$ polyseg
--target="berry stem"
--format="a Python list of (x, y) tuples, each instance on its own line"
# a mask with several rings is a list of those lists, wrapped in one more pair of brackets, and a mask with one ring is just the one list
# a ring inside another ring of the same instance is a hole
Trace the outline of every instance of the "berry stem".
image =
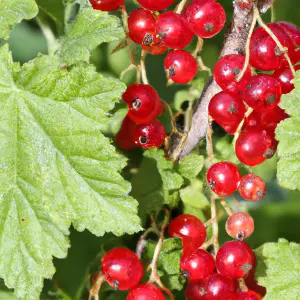
[(226, 199), (225, 200), (224, 198), (220, 200), (220, 202), (223, 207), (228, 215), (231, 216), (233, 214), (233, 210), (232, 209), (227, 202)]
[(212, 245), (213, 245), (213, 238), (210, 239), (201, 246), (201, 249), (205, 249), (205, 250)]
[(248, 288), (245, 282), (244, 278), (239, 278), (241, 279), (238, 279), (239, 288), (241, 292), (247, 292), (248, 290)]
[(198, 39), (196, 47), (192, 54), (193, 57), (196, 58), (202, 49), (203, 48), (204, 40), (202, 38), (198, 37)]
[(241, 130), (243, 126), (245, 121), (253, 111), (254, 110), (250, 107), (248, 107), (248, 108), (243, 119), (240, 123), (234, 135), (233, 144), (234, 147), (236, 143), (236, 141), (238, 138), (241, 132)]
[(156, 246), (152, 260), (150, 265), (151, 271), (149, 282), (156, 283), (169, 297), (171, 300), (175, 299), (172, 293), (169, 289), (165, 287), (163, 283), (162, 283), (157, 270), (157, 264), (164, 239), (164, 233), (169, 223), (170, 217), (170, 211), (169, 209), (165, 209), (165, 216), (159, 235), (159, 240)]
[(192, 54), (192, 55), (197, 61), (199, 67), (201, 71), (207, 71), (209, 74), (210, 77), (212, 74), (211, 69), (205, 65), (200, 55), (198, 58), (198, 56), (202, 49), (204, 42), (204, 40), (202, 38), (198, 37), (198, 39), (196, 47)]
[(128, 72), (134, 69), (138, 69), (137, 68), (134, 64), (130, 64), (127, 68), (122, 71), (120, 75), (120, 80), (124, 80), (123, 79), (127, 72)]
[(92, 287), (89, 292), (89, 296), (88, 300), (95, 299), (95, 300), (99, 300), (99, 295), (98, 295), (101, 288), (103, 281), (104, 283), (104, 278), (102, 274), (103, 273), (99, 273), (96, 278), (94, 282)]
[(241, 80), (245, 73), (248, 67), (250, 59), (250, 43), (253, 32), (256, 24), (259, 13), (258, 9), (254, 6), (253, 15), (253, 20), (252, 20), (248, 35), (245, 47), (245, 60), (243, 68), (237, 78), (237, 82), (239, 82)]
[(136, 256), (137, 254), (138, 258), (141, 258), (143, 252), (145, 247), (146, 247), (146, 239), (148, 234), (150, 233), (154, 233), (158, 235), (159, 235), (159, 231), (152, 227), (150, 227), (141, 235), (137, 243), (136, 250)]
[(186, 4), (187, 0), (182, 0), (178, 5), (175, 11), (177, 14), (180, 14), (184, 8), (184, 7)]
[(149, 84), (147, 77), (146, 69), (145, 64), (145, 58), (147, 54), (148, 53), (144, 50), (142, 50), (141, 53), (141, 57), (140, 64), (141, 72), (142, 82), (145, 84)]
[[(292, 63), (287, 51), (288, 50), (285, 46), (284, 48), (283, 46), (279, 40), (269, 27), (265, 24), (261, 17), (259, 13), (258, 12), (257, 20), (258, 24), (270, 35), (275, 42), (277, 46), (278, 46), (280, 50), (284, 55), (288, 63), (290, 68), (293, 75), (294, 77), (295, 75), (295, 70)], [(254, 9), (254, 10), (258, 10), (255, 6)]]

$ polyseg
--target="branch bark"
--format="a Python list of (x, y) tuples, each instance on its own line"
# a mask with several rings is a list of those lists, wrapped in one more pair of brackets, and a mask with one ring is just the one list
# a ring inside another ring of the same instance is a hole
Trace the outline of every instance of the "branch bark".
[[(208, 125), (208, 105), (212, 97), (222, 90), (211, 76), (204, 88), (201, 96), (194, 108), (191, 127), (186, 136), (181, 136), (176, 133), (172, 135), (168, 152), (168, 156), (170, 159), (177, 160), (185, 156), (189, 153), (198, 145), (200, 141), (206, 137)], [(225, 38), (224, 46), (223, 46), (220, 57), (230, 54), (245, 54), (245, 47), (253, 17), (252, 9), (239, 6), (238, 2), (242, 0), (235, 0), (233, 4), (234, 8), (233, 18), (231, 26)], [(274, 0), (256, 0), (260, 12), (265, 13), (272, 5)]]

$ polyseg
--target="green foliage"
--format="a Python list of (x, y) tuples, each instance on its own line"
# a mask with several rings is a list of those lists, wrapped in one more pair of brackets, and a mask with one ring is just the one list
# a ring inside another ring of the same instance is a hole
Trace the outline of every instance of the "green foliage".
[(34, 0), (1, 0), (0, 11), (0, 39), (3, 38), (7, 39), (11, 30), (14, 25), (18, 23), (24, 19), (30, 19), (34, 17), (38, 12), (38, 8)]
[(115, 16), (109, 15), (105, 12), (94, 10), (90, 8), (83, 8), (76, 17), (76, 20), (70, 31), (68, 32), (65, 40), (63, 40), (61, 49), (59, 50), (59, 54), (63, 61), (68, 65), (74, 64), (75, 62), (82, 61), (89, 61), (91, 51), (93, 50), (102, 43), (118, 40), (124, 37), (124, 31), (121, 26), (120, 19)]
[(290, 94), (282, 96), (280, 106), (285, 109), (287, 113), (292, 117), (285, 120), (279, 124), (276, 130), (276, 137), (279, 142), (278, 151), (279, 160), (278, 164), (277, 175), (280, 184), (284, 187), (291, 189), (300, 189), (300, 175), (299, 171), (300, 167), (300, 141), (299, 137), (300, 133), (300, 109), (298, 104), (300, 99), (300, 72), (298, 72), (295, 81), (295, 89)]
[(258, 280), (259, 284), (267, 288), (267, 294), (264, 299), (280, 300), (283, 299), (300, 299), (300, 246), (295, 243), (291, 243), (281, 238), (277, 243), (266, 243), (256, 250), (257, 264), (256, 276)]

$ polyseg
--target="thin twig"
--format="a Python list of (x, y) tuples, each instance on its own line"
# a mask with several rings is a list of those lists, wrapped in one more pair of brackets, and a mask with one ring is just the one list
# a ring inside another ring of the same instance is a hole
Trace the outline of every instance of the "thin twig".
[(94, 297), (94, 300), (99, 300), (99, 295), (98, 295), (101, 288), (103, 281), (104, 283), (104, 278), (102, 274), (100, 273), (99, 273), (96, 278), (91, 289), (90, 288), (88, 300), (92, 300)]
[(209, 74), (210, 77), (212, 74), (212, 72), (210, 68), (205, 65), (201, 57), (198, 57), (197, 60), (198, 65), (201, 71), (207, 71)]
[(134, 69), (136, 70), (137, 68), (134, 64), (130, 64), (127, 68), (122, 71), (120, 75), (120, 80), (124, 80), (123, 79), (127, 72), (128, 72)]
[(206, 242), (199, 248), (203, 249), (206, 249), (212, 245), (213, 245), (213, 238), (210, 239)]
[(203, 47), (204, 42), (202, 38), (198, 37), (198, 39), (196, 47), (192, 54), (193, 57), (196, 58), (202, 49)]
[(180, 14), (181, 13), (183, 9), (186, 4), (187, 0), (182, 0), (177, 7), (175, 12), (178, 14)]
[(249, 106), (245, 114), (243, 119), (240, 123), (234, 135), (233, 144), (234, 147), (236, 142), (236, 141), (238, 138), (241, 132), (243, 126), (245, 122), (245, 121), (253, 111), (254, 110), (250, 107)]
[[(283, 53), (285, 58), (287, 61), (292, 73), (294, 77), (296, 73), (290, 58), (288, 54), (288, 49), (282, 45), (278, 38), (276, 36), (272, 31), (264, 22), (259, 14), (258, 13), (257, 21), (260, 26), (270, 35), (275, 42), (279, 49), (281, 53)], [(253, 8), (256, 9), (258, 8)]]
[(220, 200), (221, 205), (223, 206), (227, 214), (230, 216), (233, 214), (233, 211), (225, 199), (224, 198)]
[(147, 77), (145, 63), (145, 59), (147, 52), (144, 50), (142, 50), (141, 55), (140, 66), (141, 70), (142, 82), (145, 84), (149, 84)]
[(137, 243), (136, 250), (136, 254), (140, 259), (141, 257), (143, 252), (146, 246), (146, 239), (149, 233), (154, 233), (158, 235), (159, 235), (159, 231), (152, 227), (150, 227), (141, 235)]

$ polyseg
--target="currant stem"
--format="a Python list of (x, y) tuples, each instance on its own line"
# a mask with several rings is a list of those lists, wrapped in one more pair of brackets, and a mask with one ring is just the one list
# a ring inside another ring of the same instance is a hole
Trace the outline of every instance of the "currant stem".
[(213, 238), (210, 239), (201, 246), (201, 249), (205, 249), (205, 250), (212, 245), (213, 245)]
[(137, 68), (134, 64), (130, 64), (127, 68), (122, 71), (120, 75), (120, 80), (124, 80), (123, 79), (127, 72), (128, 72), (134, 69), (138, 69)]
[(237, 78), (237, 82), (239, 82), (241, 80), (245, 73), (248, 67), (250, 59), (250, 43), (253, 32), (256, 24), (259, 13), (258, 9), (254, 6), (253, 14), (253, 18), (249, 31), (245, 47), (245, 60), (243, 68)]
[(187, 0), (182, 0), (177, 7), (175, 12), (178, 14), (180, 14), (181, 13), (183, 9), (186, 4)]
[(196, 58), (202, 49), (204, 42), (202, 38), (198, 37), (198, 39), (196, 47), (192, 54), (193, 57)]
[(172, 131), (171, 136), (174, 133), (176, 133), (181, 136), (184, 136), (184, 134), (183, 134), (177, 130), (176, 126), (175, 125), (175, 121), (178, 115), (182, 114), (182, 111), (180, 111), (175, 115), (174, 116), (172, 110), (170, 106), (166, 101), (162, 100), (160, 101), (163, 101), (168, 109), (169, 113), (171, 117), (171, 121)]
[(248, 288), (245, 282), (244, 278), (242, 278), (238, 279), (238, 281), (239, 287), (241, 292), (247, 292), (248, 290)]
[(104, 283), (104, 278), (102, 274), (100, 273), (99, 273), (92, 287), (89, 292), (89, 296), (88, 300), (93, 300), (91, 299), (99, 300), (99, 295), (98, 295), (101, 288), (103, 281)]
[[(259, 13), (258, 12), (257, 20), (258, 24), (270, 35), (275, 42), (279, 49), (284, 55), (284, 56), (288, 63), (290, 68), (293, 75), (294, 76), (295, 76), (295, 72), (296, 73), (290, 58), (288, 54), (288, 50), (285, 46), (284, 48), (283, 46), (279, 40), (269, 27), (265, 24), (261, 17)], [(255, 7), (253, 8), (257, 10), (257, 8)]]
[(234, 147), (236, 143), (236, 141), (238, 138), (241, 132), (241, 130), (243, 126), (245, 121), (253, 111), (254, 110), (250, 107), (249, 106), (245, 114), (244, 118), (240, 123), (234, 135), (233, 144)]
[(140, 259), (144, 250), (146, 246), (146, 239), (149, 233), (154, 233), (158, 235), (159, 235), (159, 231), (158, 231), (152, 227), (150, 227), (141, 235), (137, 243), (136, 250), (136, 254), (138, 257)]
[(225, 199), (223, 197), (220, 202), (223, 207), (228, 215), (229, 216), (231, 216), (233, 213), (233, 211)]
[(141, 59), (140, 64), (141, 72), (142, 82), (145, 84), (149, 84), (147, 77), (145, 63), (145, 58), (147, 54), (147, 52), (143, 50), (142, 49), (141, 55)]

